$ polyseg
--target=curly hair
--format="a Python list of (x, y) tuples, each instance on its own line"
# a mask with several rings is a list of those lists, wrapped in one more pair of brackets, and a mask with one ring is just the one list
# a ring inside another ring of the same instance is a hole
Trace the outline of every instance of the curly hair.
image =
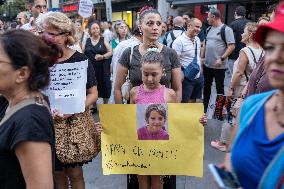
[(247, 29), (250, 34), (254, 34), (256, 31), (259, 25), (258, 23), (254, 22), (250, 22), (246, 24), (245, 28), (247, 28)]
[(75, 27), (71, 20), (63, 13), (59, 12), (48, 12), (43, 14), (42, 14), (37, 18), (36, 23), (37, 26), (39, 30), (43, 30), (43, 32), (46, 27), (51, 27), (57, 30), (58, 30), (59, 33), (64, 33), (68, 34), (66, 44), (69, 45), (73, 45), (76, 41), (75, 34), (76, 32)]
[(159, 52), (151, 51), (151, 48), (147, 53), (142, 56), (141, 61), (141, 65), (148, 64), (159, 64), (163, 69), (164, 67), (164, 60), (163, 55)]
[(148, 106), (145, 112), (145, 119), (146, 123), (149, 123), (149, 118), (152, 111), (155, 111), (159, 113), (164, 119), (165, 121), (167, 118), (167, 114), (166, 110), (164, 106), (160, 104), (152, 104)]

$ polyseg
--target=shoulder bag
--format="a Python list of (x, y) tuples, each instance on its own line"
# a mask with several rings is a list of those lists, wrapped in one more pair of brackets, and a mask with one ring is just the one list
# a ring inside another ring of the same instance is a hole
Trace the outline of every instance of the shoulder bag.
[(130, 99), (130, 91), (132, 87), (130, 80), (130, 65), (132, 60), (133, 52), (133, 48), (135, 47), (131, 47), (131, 51), (129, 60), (129, 64), (128, 73), (126, 79), (126, 80), (123, 84), (121, 88), (122, 98), (127, 101)]
[(67, 164), (79, 164), (91, 161), (100, 151), (100, 141), (101, 143), (100, 135), (96, 132), (94, 119), (89, 109), (84, 112), (72, 115), (72, 116), (66, 119), (63, 119), (59, 121), (55, 121), (54, 125), (55, 127), (55, 141), (56, 153), (57, 157), (62, 163)]
[(197, 62), (197, 43), (196, 41), (195, 50), (195, 56), (190, 64), (183, 70), (184, 74), (184, 77), (189, 80), (194, 80), (197, 75), (200, 71), (200, 68)]

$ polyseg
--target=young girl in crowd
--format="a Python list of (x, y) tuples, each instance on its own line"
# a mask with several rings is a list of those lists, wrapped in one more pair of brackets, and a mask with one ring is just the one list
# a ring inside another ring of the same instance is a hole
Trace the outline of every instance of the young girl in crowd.
[[(163, 85), (160, 84), (161, 78), (165, 73), (162, 53), (158, 52), (158, 48), (154, 47), (149, 49), (147, 53), (142, 56), (141, 61), (141, 66), (142, 78), (143, 84), (142, 84), (131, 89), (130, 94), (130, 103), (135, 104), (151, 104), (172, 103), (176, 103), (176, 94), (174, 90), (167, 88)], [(139, 189), (146, 189), (150, 188), (161, 189), (163, 188), (163, 181), (162, 177), (157, 175), (153, 176), (138, 175), (139, 185)], [(102, 132), (102, 126), (100, 123), (96, 123), (96, 127), (98, 132)], [(206, 118), (202, 117), (200, 120), (201, 123), (206, 123)]]
[[(167, 88), (163, 85), (160, 84), (161, 77), (165, 74), (165, 70), (163, 64), (163, 57), (161, 53), (154, 51), (159, 49), (157, 48), (151, 48), (149, 52), (142, 56), (141, 62), (141, 66), (142, 78), (143, 84), (142, 84), (131, 89), (130, 94), (130, 103), (135, 104), (145, 104), (154, 103), (158, 104), (165, 103), (172, 103), (176, 102), (176, 94), (174, 90)], [(161, 189), (163, 188), (163, 181), (162, 177), (157, 175), (153, 176), (142, 175), (138, 175), (139, 187), (141, 189), (146, 189), (150, 188)]]

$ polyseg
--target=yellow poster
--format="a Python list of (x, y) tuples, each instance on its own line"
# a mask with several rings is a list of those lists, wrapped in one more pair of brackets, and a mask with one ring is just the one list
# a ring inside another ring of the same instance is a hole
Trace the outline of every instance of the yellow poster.
[(204, 127), (198, 122), (203, 113), (203, 104), (195, 103), (193, 104), (162, 104), (142, 105), (138, 104), (124, 105), (116, 105), (108, 104), (100, 106), (100, 120), (103, 125), (102, 140), (102, 166), (104, 175), (115, 174), (129, 174), (152, 175), (184, 175), (202, 177), (203, 173), (204, 137)]

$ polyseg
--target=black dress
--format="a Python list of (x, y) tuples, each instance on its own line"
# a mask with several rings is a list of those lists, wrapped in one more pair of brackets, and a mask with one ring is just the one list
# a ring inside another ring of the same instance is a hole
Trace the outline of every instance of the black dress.
[[(90, 62), (90, 60), (83, 54), (77, 51), (71, 56), (71, 57), (66, 60), (59, 62), (59, 64), (70, 63), (80, 62), (83, 61), (88, 60), (87, 77), (86, 89), (90, 89), (92, 87), (97, 85), (97, 82), (94, 69)], [(58, 171), (63, 171), (63, 168), (68, 168), (78, 166), (82, 166), (88, 162), (82, 162), (65, 164), (61, 162), (60, 161), (56, 155), (55, 164), (55, 170)], [(92, 161), (88, 161), (90, 162)], [(1, 189), (1, 186), (0, 188)]]
[[(43, 106), (35, 104), (30, 105), (26, 106), (16, 112), (9, 118), (0, 126), (0, 168), (1, 172), (0, 177), (0, 189), (26, 189), (26, 184), (22, 172), (20, 164), (15, 152), (17, 144), (25, 141), (42, 142), (46, 142), (50, 144), (53, 153), (52, 157), (53, 171), (54, 169), (54, 155), (55, 157), (54, 143), (55, 139), (54, 138), (53, 121), (48, 109)], [(1, 117), (3, 117), (3, 112), (6, 108), (0, 104), (1, 110)], [(4, 99), (0, 96), (1, 102)]]
[(111, 93), (110, 68), (111, 59), (106, 59), (99, 61), (95, 61), (95, 56), (98, 54), (102, 55), (106, 53), (107, 53), (107, 49), (104, 43), (104, 38), (100, 36), (100, 39), (98, 43), (94, 46), (93, 45), (90, 38), (86, 40), (86, 45), (84, 54), (86, 55), (92, 64), (94, 68), (97, 81), (98, 85), (97, 86), (98, 92), (98, 96), (102, 98), (109, 98)]

